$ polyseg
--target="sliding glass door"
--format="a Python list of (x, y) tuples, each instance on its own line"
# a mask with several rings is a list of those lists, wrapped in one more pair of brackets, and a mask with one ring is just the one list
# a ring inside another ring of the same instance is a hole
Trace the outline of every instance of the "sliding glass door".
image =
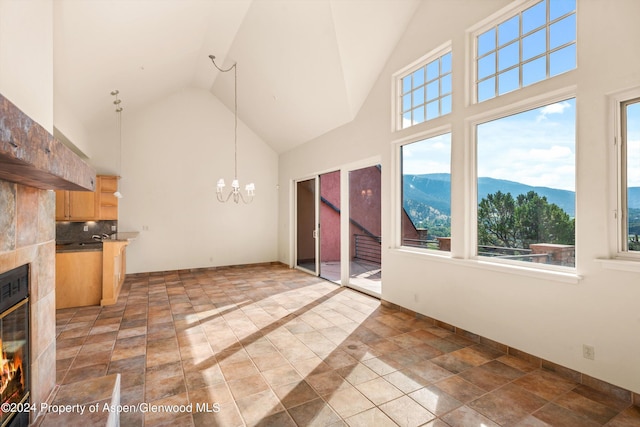
[(313, 178), (305, 180), (296, 181), (296, 266), (313, 274), (318, 275), (317, 255), (318, 250), (317, 227), (317, 178)]

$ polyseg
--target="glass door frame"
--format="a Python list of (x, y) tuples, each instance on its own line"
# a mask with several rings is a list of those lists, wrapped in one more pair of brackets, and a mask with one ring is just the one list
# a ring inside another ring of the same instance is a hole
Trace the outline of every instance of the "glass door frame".
[[(340, 250), (341, 278), (339, 286), (349, 286), (350, 276), (350, 241), (349, 180), (350, 171), (383, 164), (381, 156), (375, 156), (362, 160), (337, 166), (326, 170), (289, 181), (291, 185), (290, 190), (291, 197), (290, 214), (291, 221), (290, 266), (315, 275), (320, 276), (320, 265), (319, 214), (320, 190), (320, 175), (331, 172), (340, 171), (340, 208), (341, 212), (340, 219)], [(316, 249), (316, 267), (314, 272), (303, 267), (299, 267), (297, 257), (298, 253), (297, 240), (297, 205), (298, 201), (297, 190), (297, 183), (315, 178), (315, 211), (316, 237), (315, 241)], [(382, 218), (384, 210), (384, 197), (381, 215), (382, 229), (382, 234), (384, 237), (384, 222)], [(382, 186), (381, 190), (384, 196), (384, 180), (382, 180)], [(382, 295), (371, 295), (380, 299)], [(383, 168), (382, 173), (385, 173)]]
[[(297, 179), (293, 181), (293, 193), (294, 197), (293, 210), (293, 218), (294, 222), (293, 233), (293, 267), (314, 274), (315, 276), (319, 276), (319, 207), (319, 175), (313, 175), (308, 177)], [(314, 229), (313, 231), (314, 247), (315, 270), (311, 270), (298, 264), (298, 203), (299, 199), (298, 192), (298, 184), (305, 181), (309, 181), (314, 180), (314, 205), (313, 209), (314, 213)]]
[[(340, 168), (341, 174), (341, 268), (341, 282), (343, 286), (350, 287), (378, 299), (382, 298), (382, 292), (379, 294), (372, 293), (356, 285), (351, 284), (351, 273), (350, 220), (351, 216), (350, 209), (350, 173), (364, 168), (382, 165), (382, 160), (380, 155), (360, 161), (351, 163), (344, 165)], [(382, 203), (380, 215), (381, 227), (381, 235), (384, 236), (384, 222), (382, 217), (384, 209), (384, 179), (381, 179), (381, 191)], [(382, 256), (381, 265), (381, 271), (384, 270), (382, 263), (385, 256)], [(380, 172), (384, 174), (384, 166)]]

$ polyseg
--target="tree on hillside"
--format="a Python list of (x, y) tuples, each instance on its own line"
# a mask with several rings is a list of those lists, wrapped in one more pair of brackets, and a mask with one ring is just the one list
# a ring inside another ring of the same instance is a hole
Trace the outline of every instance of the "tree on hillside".
[(547, 201), (546, 197), (542, 197), (533, 191), (519, 195), (514, 199), (510, 193), (497, 192), (489, 195), (480, 201), (478, 209), (478, 245), (497, 246), (515, 248), (528, 248), (531, 243), (553, 243), (573, 245), (575, 241), (575, 221), (563, 210), (557, 205)]

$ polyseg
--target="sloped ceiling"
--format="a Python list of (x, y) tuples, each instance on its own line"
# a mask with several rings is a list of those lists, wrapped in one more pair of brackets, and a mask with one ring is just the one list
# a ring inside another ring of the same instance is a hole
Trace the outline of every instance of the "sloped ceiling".
[(183, 87), (194, 86), (209, 90), (232, 110), (233, 106), (233, 75), (217, 73), (207, 55), (213, 54), (224, 67), (238, 62), (238, 102), (240, 119), (278, 152), (283, 152), (353, 120), (419, 4), (418, 0), (58, 0), (54, 4), (54, 94), (87, 129), (113, 121), (112, 90), (118, 89), (126, 109), (132, 111), (161, 99)]

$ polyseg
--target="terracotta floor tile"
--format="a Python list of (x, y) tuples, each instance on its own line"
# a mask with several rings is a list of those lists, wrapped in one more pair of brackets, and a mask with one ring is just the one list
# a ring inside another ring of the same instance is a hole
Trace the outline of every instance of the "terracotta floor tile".
[(327, 426), (333, 423), (337, 423), (342, 419), (332, 410), (330, 406), (321, 399), (316, 399), (311, 401), (289, 409), (289, 413), (297, 424), (301, 426), (307, 426), (311, 427), (316, 426)]
[(219, 268), (128, 275), (116, 306), (60, 309), (56, 314), (56, 381), (62, 385), (120, 372), (122, 404), (174, 404), (199, 403), (198, 408), (216, 408), (216, 412), (170, 413), (121, 413), (120, 424), (128, 426), (244, 426), (344, 425), (359, 426), (424, 425), (428, 427), (485, 426), (505, 425), (516, 427), (580, 426), (635, 427), (640, 425), (640, 409), (622, 398), (577, 384), (539, 366), (487, 346), (406, 312), (382, 305), (378, 300), (278, 264)]
[(266, 390), (237, 400), (235, 400), (241, 415), (247, 425), (257, 425), (264, 419), (270, 416), (283, 411), (285, 409), (280, 402), (277, 396), (269, 389)]
[(455, 354), (463, 350), (461, 350), (451, 353), (447, 353), (437, 357), (430, 359), (430, 362), (435, 364), (453, 373), (459, 373), (468, 369), (476, 365), (474, 365), (463, 360), (455, 356)]
[(374, 407), (374, 403), (366, 397), (357, 389), (352, 386), (345, 387), (323, 398), (330, 404), (334, 411), (344, 419)]
[(573, 382), (550, 372), (541, 370), (537, 370), (515, 380), (515, 385), (516, 384), (548, 400), (554, 399), (572, 389), (577, 385)]
[(411, 398), (406, 395), (378, 406), (381, 410), (400, 426), (405, 427), (420, 426), (434, 419), (436, 416), (424, 408)]
[(268, 384), (264, 380), (261, 375), (253, 375), (228, 381), (228, 385), (235, 399), (240, 399), (263, 391), (269, 388)]
[(386, 380), (405, 393), (409, 393), (419, 389), (430, 384), (431, 382), (418, 375), (409, 369), (403, 369), (384, 376)]
[(370, 427), (374, 426), (379, 427), (395, 427), (398, 425), (393, 421), (382, 411), (379, 408), (375, 407), (346, 419), (347, 424), (352, 427)]
[(399, 364), (386, 361), (378, 357), (379, 358), (374, 358), (363, 361), (363, 364), (380, 376), (389, 374), (397, 370), (401, 367)]
[(617, 412), (625, 410), (629, 406), (629, 402), (618, 398), (609, 394), (606, 394), (584, 385), (579, 385), (572, 390), (572, 391), (593, 401), (604, 405), (615, 410)]
[(356, 385), (357, 389), (376, 405), (378, 405), (395, 399), (403, 395), (404, 393), (382, 377), (379, 377)]
[(485, 394), (485, 390), (478, 387), (458, 376), (452, 376), (435, 384), (438, 388), (446, 392), (458, 400), (464, 403), (474, 400)]
[(271, 387), (275, 387), (286, 384), (293, 383), (297, 383), (301, 381), (302, 377), (298, 373), (291, 365), (287, 364), (273, 369), (262, 372), (263, 377)]
[(533, 416), (555, 427), (573, 427), (577, 426), (584, 427), (594, 427), (602, 425), (595, 421), (591, 420), (585, 416), (560, 406), (553, 403), (549, 403), (539, 410), (532, 414)]
[(449, 413), (442, 417), (442, 420), (452, 427), (467, 427), (471, 426), (494, 427), (499, 427), (499, 424), (497, 424), (486, 417), (465, 405)]
[(343, 367), (335, 371), (353, 385), (356, 385), (376, 378), (380, 376), (361, 362), (356, 364)]
[(503, 376), (502, 376), (486, 370), (481, 367), (475, 367), (462, 372), (459, 376), (469, 382), (486, 391), (491, 391), (511, 381)]
[(432, 385), (413, 392), (409, 394), (410, 397), (432, 413), (440, 417), (441, 416), (463, 405), (463, 403), (448, 394), (434, 385)]
[(337, 371), (328, 371), (318, 374), (310, 375), (304, 379), (321, 395), (329, 394), (334, 392), (347, 385), (348, 385), (347, 380), (341, 376)]
[(607, 427), (634, 427), (640, 425), (640, 406), (631, 406), (612, 419), (607, 425)]
[(431, 383), (434, 383), (448, 377), (454, 374), (450, 371), (441, 367), (432, 362), (427, 360), (422, 361), (418, 362), (409, 367), (409, 371), (410, 370), (425, 379)]
[(601, 424), (605, 424), (619, 412), (602, 404), (572, 391), (558, 397), (554, 402), (558, 405), (571, 410)]
[(297, 406), (315, 399), (319, 398), (319, 395), (314, 391), (312, 387), (304, 381), (299, 382), (301, 383), (292, 383), (277, 387), (273, 389), (283, 405), (287, 408)]
[(511, 384), (510, 383), (469, 403), (468, 406), (492, 420), (501, 425), (510, 425), (523, 418), (529, 414), (543, 407), (548, 401), (518, 386)]

